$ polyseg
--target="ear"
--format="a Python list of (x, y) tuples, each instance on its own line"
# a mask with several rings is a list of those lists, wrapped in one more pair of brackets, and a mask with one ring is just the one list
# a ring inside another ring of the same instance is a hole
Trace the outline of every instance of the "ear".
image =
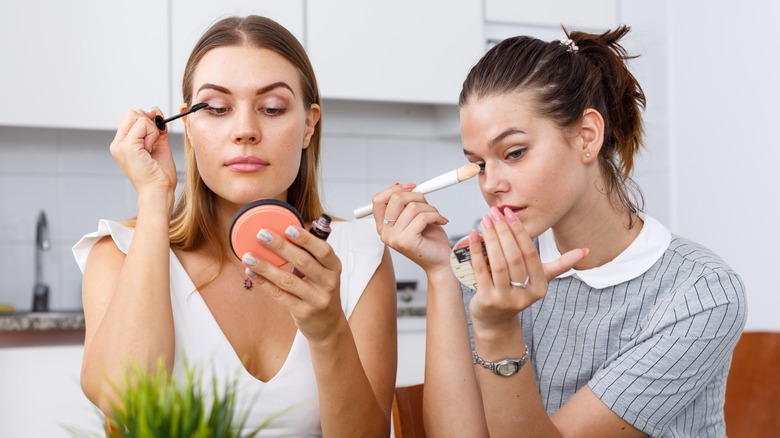
[(302, 149), (308, 148), (312, 136), (315, 130), (315, 128), (320, 119), (321, 115), (321, 109), (319, 104), (313, 103), (307, 112), (306, 117), (306, 127), (303, 140)]
[(579, 135), (581, 142), (581, 152), (583, 162), (587, 164), (595, 160), (603, 144), (604, 138), (604, 120), (601, 114), (596, 110), (592, 108), (587, 108), (584, 112), (581, 121), (581, 127)]

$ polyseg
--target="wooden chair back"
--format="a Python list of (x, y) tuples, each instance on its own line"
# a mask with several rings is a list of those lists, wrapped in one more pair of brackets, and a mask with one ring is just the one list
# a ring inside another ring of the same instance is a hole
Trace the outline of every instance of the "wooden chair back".
[(726, 386), (725, 416), (727, 435), (731, 438), (749, 437), (753, 438), (768, 437), (780, 437), (780, 333), (760, 332), (744, 332), (735, 348)]
[(395, 438), (426, 438), (424, 427), (422, 414), (423, 408), (423, 384), (409, 386), (396, 388), (393, 403), (393, 408), (392, 412)]

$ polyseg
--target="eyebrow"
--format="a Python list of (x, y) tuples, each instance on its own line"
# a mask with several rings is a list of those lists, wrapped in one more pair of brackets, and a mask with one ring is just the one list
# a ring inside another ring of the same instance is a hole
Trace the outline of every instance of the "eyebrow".
[[(488, 147), (491, 148), (498, 144), (501, 141), (507, 137), (517, 134), (525, 134), (526, 132), (518, 128), (509, 128), (504, 131), (488, 142)], [(464, 148), (463, 151), (464, 155), (476, 155), (468, 150), (468, 149)]]
[(505, 138), (512, 135), (519, 134), (525, 134), (525, 131), (518, 128), (509, 128), (504, 131), (494, 138), (488, 143), (488, 147), (493, 147)]
[[(257, 90), (256, 95), (261, 95), (266, 93), (274, 89), (279, 88), (287, 88), (295, 97), (295, 93), (291, 87), (286, 83), (282, 81), (279, 81), (260, 88)], [(208, 83), (201, 85), (196, 94), (197, 95), (203, 90), (209, 89), (214, 90), (227, 95), (232, 95), (229, 89), (219, 85)]]

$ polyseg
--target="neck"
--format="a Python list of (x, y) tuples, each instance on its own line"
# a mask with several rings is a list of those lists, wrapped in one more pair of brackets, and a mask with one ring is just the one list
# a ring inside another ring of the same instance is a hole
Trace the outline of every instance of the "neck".
[(553, 227), (553, 233), (557, 247), (561, 254), (577, 248), (589, 248), (589, 255), (573, 268), (580, 270), (591, 269), (610, 262), (626, 249), (636, 238), (644, 225), (643, 221), (634, 213), (623, 208), (619, 210), (615, 208), (608, 197), (602, 195), (597, 197), (596, 202), (590, 203), (585, 211), (570, 215), (567, 219), (561, 221)]

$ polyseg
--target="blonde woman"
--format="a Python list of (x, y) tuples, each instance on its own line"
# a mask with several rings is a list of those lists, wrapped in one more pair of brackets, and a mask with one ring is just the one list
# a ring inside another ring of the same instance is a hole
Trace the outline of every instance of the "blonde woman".
[(242, 262), (230, 252), (228, 234), (231, 218), (243, 205), (259, 199), (274, 199), (295, 206), (307, 225), (322, 214), (317, 182), (322, 112), (315, 75), (302, 46), (285, 28), (265, 17), (224, 18), (205, 32), (191, 53), (183, 79), (184, 110), (202, 102), (209, 106), (185, 117), (185, 190), (175, 202), (176, 173), (166, 131), (160, 132), (152, 121), (161, 111), (130, 111), (121, 118), (111, 152), (138, 193), (138, 217), (124, 224), (102, 220), (96, 233), (85, 236), (73, 249), (83, 272), (83, 298), (87, 328), (81, 381), (85, 394), (108, 415), (114, 385), (121, 391), (124, 374), (134, 364), (152, 370), (161, 357), (172, 373), (182, 372), (184, 361), (223, 381), (237, 375), (239, 391), (250, 410), (247, 431), (282, 411), (263, 432), (263, 436), (388, 436), (396, 366), (396, 330), (394, 277), (388, 252), (376, 235), (371, 221), (334, 222), (327, 242), (315, 237), (302, 227), (292, 226), (285, 231), (289, 241), (267, 229), (258, 230), (258, 241), (290, 263), (278, 268), (252, 253), (241, 254)]

